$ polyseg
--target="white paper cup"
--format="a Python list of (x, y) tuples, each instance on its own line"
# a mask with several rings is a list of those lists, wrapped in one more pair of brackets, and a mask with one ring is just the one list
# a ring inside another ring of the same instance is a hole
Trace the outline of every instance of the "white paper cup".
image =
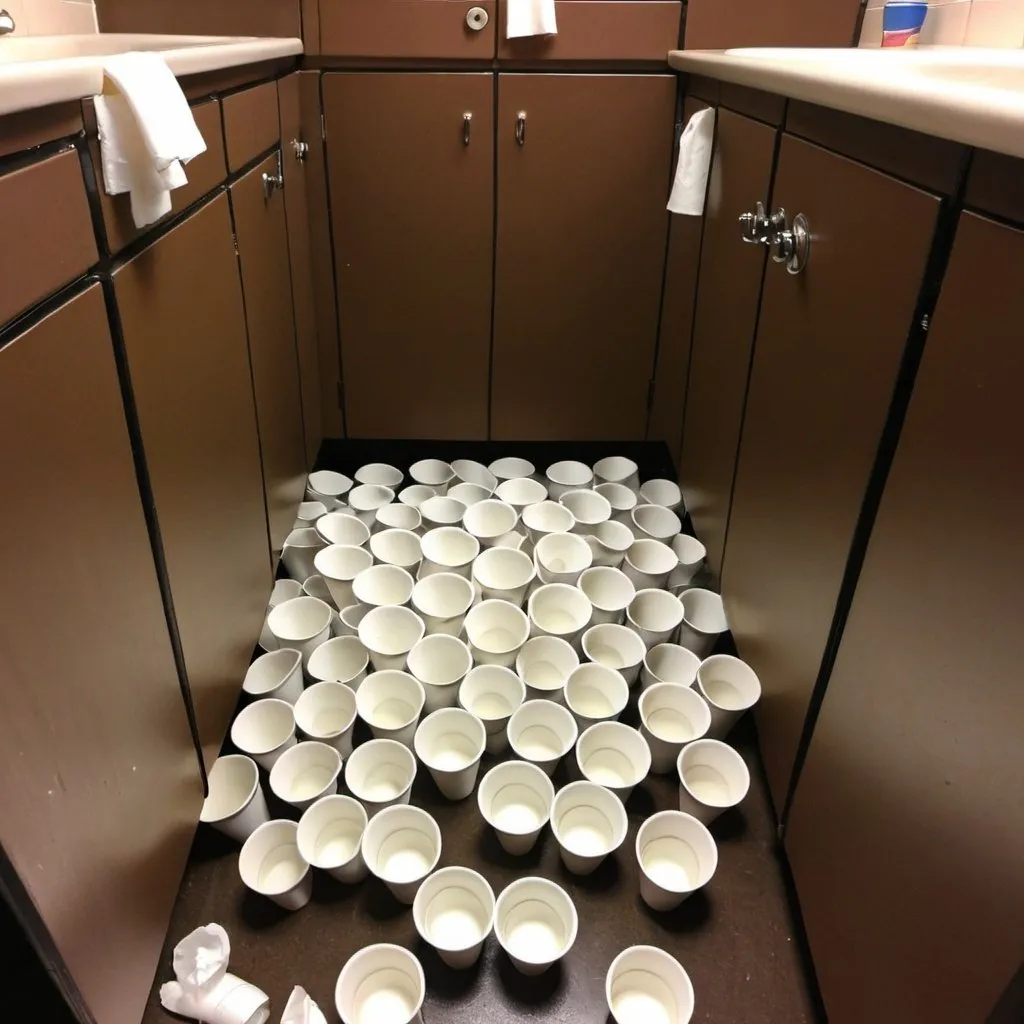
[(347, 795), (329, 795), (318, 800), (304, 812), (299, 822), (297, 833), (298, 849), (307, 863), (326, 872), (344, 883), (353, 884), (363, 880), (368, 873), (361, 851), (361, 840), (368, 821), (366, 812), (360, 803)]
[(579, 656), (569, 643), (559, 638), (550, 636), (537, 636), (527, 642), (519, 653), (516, 662), (517, 673), (526, 685), (528, 699), (546, 699), (564, 704), (564, 687), (570, 675), (579, 665)]
[(418, 535), (408, 530), (396, 529), (385, 529), (371, 537), (369, 544), (370, 550), (377, 563), (396, 566), (405, 570), (414, 577), (418, 572), (422, 557), (421, 541)]
[(370, 463), (359, 468), (355, 474), (355, 481), (360, 484), (367, 485), (377, 485), (395, 489), (400, 486), (404, 477), (401, 471), (392, 465), (381, 463)]
[(334, 794), (337, 790), (337, 780), (342, 770), (342, 758), (336, 747), (317, 741), (303, 741), (285, 751), (272, 768), (269, 779), (272, 791), (280, 799), (301, 810), (305, 810), (321, 797)]
[(701, 568), (706, 557), (706, 548), (700, 541), (693, 537), (681, 533), (672, 539), (671, 546), (677, 558), (677, 565), (670, 574), (667, 587), (674, 589), (688, 586)]
[(582, 731), (600, 721), (617, 720), (628, 703), (629, 686), (620, 672), (601, 664), (591, 662), (579, 666), (568, 678), (564, 693), (565, 703)]
[(465, 632), (476, 664), (494, 664), (510, 667), (514, 664), (518, 653), (528, 638), (530, 630), (527, 618), (521, 609), (505, 601), (488, 600), (474, 606), (465, 618)]
[(317, 598), (302, 596), (285, 601), (273, 608), (268, 615), (267, 624), (277, 641), (279, 647), (289, 647), (300, 651), (305, 667), (313, 650), (329, 638), (332, 618), (332, 610), (329, 605)]
[(339, 751), (343, 758), (347, 758), (353, 751), (353, 729), (357, 713), (355, 693), (349, 685), (335, 681), (324, 681), (313, 685), (306, 689), (295, 705), (295, 720), (298, 728), (305, 737), (329, 744)]
[(484, 665), (472, 669), (460, 685), (458, 693), (458, 704), (482, 721), (486, 731), (486, 750), (491, 753), (501, 753), (508, 748), (507, 726), (512, 713), (524, 702), (526, 695), (526, 686), (518, 675), (510, 669), (492, 665)]
[(427, 635), (439, 634), (460, 635), (467, 612), (474, 601), (474, 591), (472, 583), (464, 577), (453, 572), (445, 572), (430, 575), (420, 579), (414, 586), (411, 600), (412, 606), (423, 620)]
[(657, 1021), (666, 1024), (690, 1024), (695, 1005), (693, 987), (688, 974), (676, 959), (659, 947), (639, 945), (627, 948), (615, 958), (607, 973), (605, 990), (608, 1007), (615, 1024), (652, 1024)]
[(675, 512), (661, 505), (642, 504), (635, 507), (630, 515), (631, 526), (637, 539), (652, 539), (668, 544), (681, 532), (682, 524)]
[(370, 531), (365, 523), (353, 514), (348, 512), (334, 511), (320, 518), (315, 524), (315, 528), (323, 540), (328, 544), (349, 547), (362, 547), (369, 541)]
[(339, 636), (353, 636), (358, 637), (358, 626), (372, 608), (366, 605), (357, 602), (352, 605), (341, 610), (339, 614), (340, 628)]
[(697, 588), (685, 591), (679, 598), (683, 611), (683, 617), (679, 632), (679, 643), (704, 659), (710, 654), (720, 635), (728, 629), (728, 625), (721, 596), (709, 590)]
[(548, 491), (551, 497), (556, 500), (569, 491), (590, 488), (593, 481), (593, 471), (583, 463), (571, 460), (558, 462), (548, 467), (546, 474), (548, 485)]
[(345, 475), (333, 471), (321, 470), (309, 474), (305, 493), (308, 501), (321, 501), (331, 509), (334, 504), (340, 502), (345, 494), (351, 489), (353, 481)]
[(655, 479), (647, 482), (641, 486), (639, 493), (640, 500), (648, 504), (660, 505), (674, 511), (682, 508), (683, 500), (682, 493), (678, 484), (673, 481), (665, 479)]
[(398, 670), (383, 670), (369, 674), (356, 695), (356, 703), (359, 717), (366, 722), (375, 738), (393, 740), (411, 748), (418, 721), (424, 705), (425, 697), (422, 685), (412, 676), (406, 672)]
[(626, 553), (621, 567), (623, 572), (634, 584), (637, 590), (660, 589), (665, 587), (671, 572), (677, 564), (677, 559), (671, 548), (666, 544), (650, 538), (637, 539)]
[(316, 649), (310, 657), (308, 667), (308, 675), (315, 681), (335, 681), (344, 683), (355, 691), (366, 676), (369, 660), (367, 652), (357, 637), (343, 636), (330, 639)]
[(346, 786), (352, 794), (364, 807), (370, 817), (385, 808), (408, 803), (412, 786), (416, 775), (417, 762), (410, 748), (395, 741), (373, 739), (356, 748), (345, 763), (344, 776)]
[(376, 513), (379, 508), (394, 501), (395, 493), (393, 489), (387, 486), (376, 484), (360, 484), (352, 488), (348, 495), (349, 504), (353, 512), (368, 528), (372, 527), (376, 517)]
[(566, 534), (549, 534), (540, 538), (535, 547), (534, 557), (539, 578), (545, 584), (563, 583), (574, 587), (582, 572), (591, 566), (593, 559), (592, 549), (584, 538), (574, 533)]
[(581, 574), (577, 585), (590, 601), (593, 607), (592, 622), (596, 624), (606, 623), (619, 624), (624, 622), (627, 608), (635, 596), (636, 588), (633, 582), (624, 572), (610, 566), (599, 566), (588, 569)]
[(632, 489), (619, 483), (608, 482), (597, 485), (594, 490), (609, 502), (611, 509), (611, 520), (625, 524), (630, 528), (631, 522), (630, 514), (638, 503), (637, 493)]
[(623, 456), (611, 456), (599, 460), (593, 467), (595, 481), (598, 485), (605, 484), (616, 484), (627, 488), (634, 492), (639, 489), (639, 469), (636, 462)]
[(622, 802), (605, 788), (586, 781), (578, 781), (565, 786), (555, 796), (551, 812), (552, 831), (559, 845), (561, 858), (566, 868), (574, 874), (585, 875), (592, 873), (608, 855), (621, 847), (627, 833), (627, 817)]
[(488, 468), (498, 482), (509, 479), (532, 477), (536, 474), (535, 466), (526, 459), (515, 457), (503, 457), (491, 462)]
[(422, 1024), (421, 1010), (425, 994), (425, 980), (422, 967), (414, 955), (404, 948), (389, 944), (374, 944), (361, 949), (349, 959), (340, 973), (335, 990), (335, 1006), (343, 1024)]
[(414, 740), (414, 750), (421, 763), (426, 765), (443, 796), (452, 801), (462, 800), (469, 796), (475, 787), (481, 758), (485, 748), (486, 734), (483, 722), (472, 714), (460, 708), (447, 707), (434, 712), (426, 717), (417, 728)]
[(313, 597), (323, 601), (331, 607), (332, 613), (332, 634), (334, 630), (334, 618), (337, 611), (333, 596), (324, 577), (317, 573), (304, 580), (302, 586), (303, 593), (307, 596)]
[(755, 705), (760, 698), (762, 690), (758, 676), (747, 663), (738, 658), (725, 654), (708, 656), (701, 664), (697, 673), (695, 689), (710, 708), (711, 721), (707, 736), (719, 740), (727, 735), (743, 714)]
[(544, 535), (570, 533), (575, 525), (575, 518), (567, 507), (557, 502), (547, 500), (528, 506), (522, 510), (521, 520), (531, 542), (535, 545)]
[(457, 481), (481, 487), (492, 494), (498, 483), (498, 479), (493, 472), (481, 463), (474, 460), (462, 459), (451, 462)]
[(487, 600), (493, 599), (506, 601), (520, 608), (524, 602), (528, 587), (534, 580), (536, 571), (533, 560), (522, 551), (507, 547), (492, 547), (482, 551), (473, 564), (472, 573), (473, 581), (479, 586), (482, 597)]
[(518, 521), (518, 513), (514, 507), (503, 501), (494, 498), (490, 498), (475, 504), (466, 509), (463, 519), (463, 528), (477, 540), (481, 547), (485, 548), (493, 546), (499, 538), (514, 530)]
[(741, 755), (732, 747), (718, 740), (704, 738), (684, 746), (677, 760), (677, 772), (679, 780), (679, 808), (705, 824), (710, 824), (724, 811), (741, 803), (749, 791), (750, 778), (747, 766)]
[(533, 478), (514, 478), (500, 482), (494, 493), (496, 498), (510, 505), (520, 513), (527, 507), (547, 500), (548, 496), (546, 486)]
[(328, 509), (325, 503), (319, 500), (300, 502), (293, 528), (295, 530), (315, 528), (316, 521), (328, 513)]
[(620, 567), (627, 551), (635, 541), (632, 530), (622, 522), (608, 521), (592, 528), (592, 532), (586, 537), (594, 556), (593, 565), (598, 566)]
[(370, 820), (363, 835), (362, 854), (370, 873), (385, 883), (398, 901), (411, 905), (422, 882), (435, 868), (440, 857), (442, 844), (440, 829), (432, 816), (420, 808), (406, 805), (398, 805), (384, 808)]
[(325, 541), (315, 529), (293, 529), (285, 539), (281, 554), (281, 560), (288, 574), (295, 580), (302, 581), (314, 574), (314, 558), (317, 552), (325, 546)]
[(472, 656), (466, 644), (456, 637), (444, 634), (424, 636), (410, 651), (408, 659), (408, 670), (422, 685), (425, 695), (424, 711), (428, 715), (442, 708), (452, 708), (456, 705), (459, 686), (473, 666)]
[(290, 747), (296, 744), (296, 726), (293, 706), (287, 702), (273, 697), (256, 701), (241, 710), (232, 723), (230, 734), (232, 742), (239, 751), (253, 758), (259, 766), (270, 772), (279, 757)]
[(373, 526), (372, 533), (377, 533), (392, 529), (407, 531), (419, 535), (422, 531), (423, 521), (418, 509), (399, 501), (387, 504), (377, 509)]
[(447, 867), (434, 872), (421, 884), (413, 905), (413, 918), (418, 933), (423, 940), (435, 948), (443, 962), (455, 969), (464, 969), (473, 965), (479, 957), (485, 940), (493, 928), (495, 897), (490, 885), (480, 874), (465, 867)]
[(413, 484), (400, 491), (397, 496), (399, 503), (406, 505), (418, 511), (423, 502), (432, 497), (437, 496), (436, 491), (432, 488), (428, 486), (417, 484)]
[(464, 530), (457, 527), (442, 527), (425, 532), (421, 540), (424, 559), (419, 574), (421, 580), (435, 573), (454, 573), (470, 580), (471, 567), (480, 550), (480, 542)]
[(504, 548), (516, 550), (523, 550), (527, 543), (527, 537), (522, 533), (517, 530), (513, 530), (495, 539), (490, 546), (498, 548)]
[(225, 755), (217, 758), (208, 775), (209, 791), (201, 809), (200, 820), (240, 843), (244, 842), (258, 826), (270, 820), (265, 798), (260, 784), (257, 764), (246, 755)]
[(468, 508), (472, 505), (489, 498), (494, 493), (488, 487), (474, 483), (466, 482), (459, 482), (448, 488), (447, 496), (459, 501)]
[(701, 663), (700, 659), (691, 651), (676, 644), (665, 643), (654, 646), (647, 653), (641, 673), (641, 685), (643, 689), (661, 682), (671, 682), (690, 687), (696, 681), (696, 675)]
[(619, 671), (626, 682), (630, 687), (636, 682), (646, 651), (643, 641), (635, 631), (625, 626), (613, 624), (599, 624), (588, 629), (583, 636), (582, 643), (584, 654), (589, 660)]
[(683, 745), (705, 737), (711, 724), (711, 714), (705, 702), (693, 688), (676, 683), (656, 683), (643, 691), (639, 701), (642, 734), (650, 747), (652, 759), (652, 772), (663, 774), (673, 770)]
[(530, 700), (522, 704), (511, 716), (508, 726), (509, 743), (516, 756), (539, 767), (546, 775), (551, 776), (562, 757), (570, 751), (578, 736), (578, 727), (571, 713), (564, 707), (549, 700)]
[(205, 1024), (251, 1024), (269, 1019), (269, 996), (257, 987), (229, 972), (224, 972), (217, 980), (209, 982), (201, 991), (183, 993), (174, 1012), (201, 1021)]
[(410, 651), (425, 634), (425, 625), (416, 613), (406, 607), (379, 607), (371, 610), (361, 621), (358, 628), (359, 640), (368, 651), (371, 663), (376, 671), (405, 668)]
[(576, 757), (580, 772), (585, 779), (613, 791), (625, 804), (635, 786), (647, 778), (651, 765), (651, 753), (646, 741), (637, 730), (617, 722), (599, 722), (581, 733), (576, 745)]
[(544, 878), (527, 876), (512, 882), (497, 898), (495, 910), (495, 934), (514, 966), (523, 974), (534, 975), (542, 973), (568, 953), (575, 941), (578, 929), (578, 916), (572, 900), (560, 886)]
[(451, 465), (438, 459), (423, 459), (410, 466), (409, 475), (419, 485), (431, 487), (437, 495), (444, 496), (447, 492), (450, 484), (455, 478), (455, 472)]
[[(353, 590), (353, 582), (358, 575), (373, 566), (373, 557), (366, 548), (349, 545), (332, 544), (318, 552), (314, 560), (314, 566), (325, 581), (334, 604), (341, 610), (356, 602)], [(351, 519), (356, 524), (359, 520)]]
[(573, 645), (578, 651), (580, 637), (591, 621), (593, 609), (588, 598), (578, 588), (564, 584), (548, 584), (538, 588), (529, 596), (528, 605), (531, 636), (555, 636)]
[(291, 821), (273, 820), (257, 827), (246, 840), (240, 852), (238, 866), (240, 876), (247, 888), (267, 897), (280, 906), (289, 910), (296, 910), (308, 904), (312, 891), (312, 876), (310, 868), (299, 852), (296, 840), (297, 824)]
[(596, 526), (610, 520), (612, 512), (611, 503), (604, 497), (592, 489), (569, 490), (559, 498), (559, 502), (571, 511), (576, 521), (573, 529), (574, 533), (586, 535), (591, 534)]
[(532, 763), (514, 760), (505, 762), (491, 769), (483, 778), (478, 789), (478, 804), (482, 818), (494, 829), (502, 848), (511, 855), (523, 855), (533, 848), (540, 833), (549, 819), (555, 794), (553, 784), (545, 772)]
[(255, 698), (278, 698), (294, 705), (303, 692), (302, 656), (299, 651), (289, 648), (281, 648), (262, 655), (255, 660), (249, 667), (244, 678), (242, 687), (247, 696)]
[(411, 574), (398, 566), (378, 564), (359, 573), (353, 581), (353, 591), (356, 602), (372, 607), (401, 606), (409, 603), (415, 582)]
[(462, 522), (466, 510), (466, 506), (453, 498), (443, 497), (436, 495), (421, 502), (418, 510), (422, 517), (425, 528), (429, 530), (444, 527), (456, 526)]
[(627, 623), (640, 637), (648, 650), (658, 645), (672, 642), (678, 631), (683, 618), (683, 607), (680, 601), (667, 591), (656, 589), (640, 589), (627, 610)]
[[(301, 582), (289, 579), (283, 579), (275, 581), (268, 604), (267, 615), (274, 608), (285, 601), (304, 595)], [(265, 652), (277, 650), (280, 646), (278, 640), (271, 631), (265, 617), (263, 626), (258, 642), (259, 647)]]
[(651, 815), (639, 829), (636, 841), (636, 855), (640, 870), (641, 897), (652, 909), (662, 911), (674, 909), (695, 891), (708, 883), (714, 875), (719, 860), (715, 842), (705, 825), (689, 814), (670, 810)]

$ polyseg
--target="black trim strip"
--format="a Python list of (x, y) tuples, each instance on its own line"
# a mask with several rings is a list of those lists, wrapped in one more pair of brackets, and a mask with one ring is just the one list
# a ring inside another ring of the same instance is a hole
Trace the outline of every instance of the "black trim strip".
[(492, 244), (491, 307), (487, 387), (487, 427), (486, 436), (489, 441), (493, 439), (493, 416), (494, 364), (497, 306), (498, 237), (499, 225), (499, 133), (500, 111), (499, 101), (500, 75), (492, 74), (492, 128), (491, 135), (492, 157)]
[(50, 141), (29, 149), (16, 151), (0, 158), (0, 177), (20, 170), (75, 148), (77, 141), (85, 137), (84, 131), (73, 135)]

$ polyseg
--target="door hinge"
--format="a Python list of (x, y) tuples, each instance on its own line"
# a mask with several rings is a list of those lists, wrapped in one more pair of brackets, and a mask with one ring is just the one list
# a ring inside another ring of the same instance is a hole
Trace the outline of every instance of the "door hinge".
[(337, 401), (339, 410), (344, 408), (344, 393), (343, 382), (340, 380), (336, 382)]
[(233, 246), (236, 258), (240, 259), (240, 251), (237, 236), (233, 230), (232, 235)]
[(920, 327), (926, 334), (929, 330), (930, 326), (930, 318), (929, 314), (924, 314), (921, 319), (920, 323)]
[(321, 129), (321, 138), (323, 142), (326, 142), (327, 138), (325, 113), (321, 113), (320, 117)]

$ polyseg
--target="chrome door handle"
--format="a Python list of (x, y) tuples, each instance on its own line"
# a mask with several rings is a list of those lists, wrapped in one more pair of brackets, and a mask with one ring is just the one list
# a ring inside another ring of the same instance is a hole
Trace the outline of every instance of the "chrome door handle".
[(277, 166), (276, 173), (272, 174), (268, 172), (263, 172), (262, 177), (263, 192), (266, 201), (269, 201), (272, 195), (275, 190), (284, 190), (283, 162), (280, 149), (277, 154)]
[(789, 274), (798, 275), (806, 268), (809, 258), (811, 242), (811, 234), (807, 218), (801, 213), (794, 217), (792, 228), (785, 228), (776, 232), (772, 240), (772, 258), (774, 262), (784, 264)]
[(517, 116), (516, 123), (515, 134), (516, 140), (519, 146), (525, 146), (525, 136), (527, 115), (525, 111), (520, 111)]
[(463, 116), (463, 142), (465, 146), (469, 146), (471, 139), (471, 135), (472, 113), (466, 112)]
[(299, 162), (304, 162), (308, 156), (309, 150), (309, 144), (297, 139), (292, 139), (291, 145), (295, 159)]
[(742, 241), (753, 244), (767, 244), (769, 237), (769, 221), (762, 203), (757, 202), (754, 212), (746, 212), (740, 215), (739, 220)]

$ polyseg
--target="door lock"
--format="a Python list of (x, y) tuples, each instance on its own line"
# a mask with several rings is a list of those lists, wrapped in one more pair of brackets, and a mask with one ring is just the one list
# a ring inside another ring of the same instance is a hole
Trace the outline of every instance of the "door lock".
[(742, 241), (748, 243), (765, 245), (769, 247), (774, 262), (784, 264), (791, 275), (800, 274), (806, 266), (809, 258), (811, 238), (810, 228), (806, 216), (800, 213), (794, 218), (792, 228), (787, 225), (786, 211), (780, 207), (768, 216), (762, 203), (758, 202), (754, 212), (746, 212), (740, 215), (739, 220)]
[(475, 6), (468, 10), (466, 16), (466, 25), (471, 31), (480, 32), (486, 27), (489, 22), (489, 15), (487, 10), (483, 7)]

